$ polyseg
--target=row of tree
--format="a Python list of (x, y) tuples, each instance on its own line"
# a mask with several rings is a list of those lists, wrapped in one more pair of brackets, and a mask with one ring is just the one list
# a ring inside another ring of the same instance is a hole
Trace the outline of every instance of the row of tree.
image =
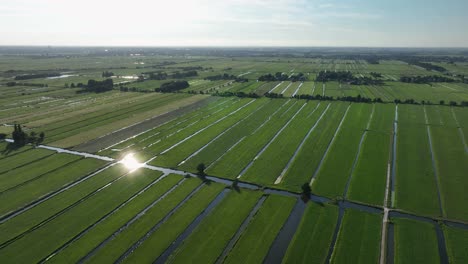
[(114, 76), (114, 73), (110, 71), (106, 71), (102, 72), (102, 77), (104, 78), (108, 78)]
[(167, 74), (167, 73), (162, 71), (160, 72), (151, 72), (149, 75), (149, 79), (152, 80), (160, 80), (173, 79), (177, 79), (191, 77), (198, 76), (198, 72), (194, 70), (189, 70), (191, 71), (179, 72), (178, 71), (172, 74)]
[(352, 81), (354, 78), (353, 74), (349, 71), (320, 71), (316, 77), (316, 81), (321, 82), (333, 81), (346, 82)]
[(277, 81), (290, 81), (294, 82), (299, 81), (304, 81), (307, 79), (305, 75), (302, 73), (300, 73), (292, 75), (288, 75), (284, 73), (280, 72), (276, 72), (273, 76), (271, 73), (264, 75), (260, 76), (258, 79), (258, 81), (264, 81), (268, 82)]
[(10, 87), (19, 86), (38, 87), (48, 87), (48, 85), (47, 84), (33, 83), (23, 83), (12, 81), (14, 82), (8, 82), (7, 81), (6, 86)]
[(375, 72), (370, 72), (370, 75), (375, 78), (382, 78), (383, 77), (381, 73)]
[[(384, 81), (379, 79), (375, 79), (368, 77), (357, 77), (353, 75), (350, 71), (320, 71), (315, 80), (321, 82), (333, 81), (337, 81), (343, 83), (347, 83), (353, 85), (384, 85)], [(371, 75), (381, 77), (381, 74), (372, 72)]]
[(248, 79), (227, 74), (228, 73), (224, 73), (224, 74), (215, 75), (211, 76), (208, 76), (203, 79), (213, 81), (222, 80), (233, 80), (236, 82), (248, 82)]
[(416, 83), (423, 84), (441, 82), (455, 82), (455, 80), (444, 76), (433, 75), (431, 76), (404, 76), (400, 77), (400, 81), (402, 82), (409, 83)]
[(36, 145), (39, 144), (44, 141), (45, 136), (44, 132), (41, 132), (38, 136), (37, 133), (33, 131), (28, 134), (24, 132), (20, 124), (15, 124), (14, 126), (14, 130), (12, 133), (12, 138), (14, 141), (14, 145), (19, 147), (25, 145), (29, 143)]
[(107, 79), (102, 81), (98, 81), (91, 79), (89, 79), (87, 85), (81, 87), (87, 92), (92, 92), (99, 93), (108, 91), (113, 90), (113, 80), (111, 79)]
[(221, 93), (217, 91), (218, 92), (216, 92), (212, 94), (213, 96), (230, 97), (234, 96), (242, 98), (257, 98), (261, 97), (259, 95), (254, 93), (236, 92), (231, 92), (225, 91), (227, 92), (221, 92)]
[(176, 81), (172, 81), (165, 83), (161, 84), (161, 86), (160, 87), (155, 89), (155, 92), (161, 92), (165, 93), (170, 92), (175, 92), (189, 87), (189, 83), (186, 81), (182, 80), (178, 80)]
[(407, 62), (409, 64), (415, 65), (425, 69), (429, 71), (445, 72), (448, 70), (443, 67), (438, 65), (430, 64), (432, 63), (423, 62), (416, 60), (405, 60), (405, 62)]

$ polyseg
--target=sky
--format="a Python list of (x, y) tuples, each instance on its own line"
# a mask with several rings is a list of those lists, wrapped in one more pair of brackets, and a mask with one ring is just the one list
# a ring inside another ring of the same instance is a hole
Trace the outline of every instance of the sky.
[(400, 47), (468, 47), (468, 0), (344, 0), (340, 1), (318, 0), (121, 0), (0, 0), (0, 45), (100, 46), (317, 46)]

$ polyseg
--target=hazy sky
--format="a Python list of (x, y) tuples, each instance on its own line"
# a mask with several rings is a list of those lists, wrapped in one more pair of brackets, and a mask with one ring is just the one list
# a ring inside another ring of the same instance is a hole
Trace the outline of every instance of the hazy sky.
[(468, 0), (352, 0), (340, 1), (296, 0), (134, 0), (0, 0), (0, 45), (72, 45), (187, 46), (386, 46), (447, 47), (468, 47)]

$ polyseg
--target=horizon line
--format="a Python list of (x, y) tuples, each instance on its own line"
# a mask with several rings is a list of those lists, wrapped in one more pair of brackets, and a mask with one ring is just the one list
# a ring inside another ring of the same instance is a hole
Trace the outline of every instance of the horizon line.
[(319, 45), (315, 46), (308, 46), (280, 45), (275, 45), (271, 46), (263, 45), (239, 45), (235, 46), (223, 45), (191, 45), (187, 46), (181, 45), (115, 45), (84, 45), (64, 44), (58, 45), (36, 44), (29, 45), (19, 44), (9, 44), (5, 45), (0, 43), (0, 48), (11, 47), (28, 47), (59, 48), (70, 48), (74, 47), (91, 48), (366, 48), (395, 49), (407, 48), (410, 49), (468, 49), (468, 46), (356, 46), (351, 45), (349, 46), (344, 45), (342, 46), (323, 46)]

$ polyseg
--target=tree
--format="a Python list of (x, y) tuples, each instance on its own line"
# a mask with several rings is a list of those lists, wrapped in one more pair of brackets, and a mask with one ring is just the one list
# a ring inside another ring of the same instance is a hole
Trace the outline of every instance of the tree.
[(31, 143), (36, 144), (38, 142), (37, 133), (33, 131), (31, 131), (29, 136), (28, 139), (28, 143)]
[(44, 138), (45, 138), (45, 134), (46, 133), (42, 132), (39, 134), (38, 144), (39, 143), (43, 142)]
[(198, 163), (197, 170), (199, 175), (205, 175), (205, 172), (204, 171), (206, 168), (204, 163), (200, 163), (199, 165)]
[(235, 179), (232, 183), (231, 188), (236, 191), (239, 192), (240, 190), (240, 189), (238, 185), (238, 179)]
[(307, 182), (303, 184), (301, 188), (302, 188), (302, 195), (305, 197), (310, 198), (311, 192), (311, 188), (309, 184), (309, 182), (308, 184)]
[(444, 105), (445, 103), (445, 101), (444, 100), (440, 100), (439, 103), (440, 105)]
[(22, 131), (21, 125), (17, 124), (14, 125), (14, 130), (12, 133), (12, 137), (14, 141), (14, 144), (18, 146), (22, 146), (26, 144), (27, 136), (27, 134), (26, 133)]

